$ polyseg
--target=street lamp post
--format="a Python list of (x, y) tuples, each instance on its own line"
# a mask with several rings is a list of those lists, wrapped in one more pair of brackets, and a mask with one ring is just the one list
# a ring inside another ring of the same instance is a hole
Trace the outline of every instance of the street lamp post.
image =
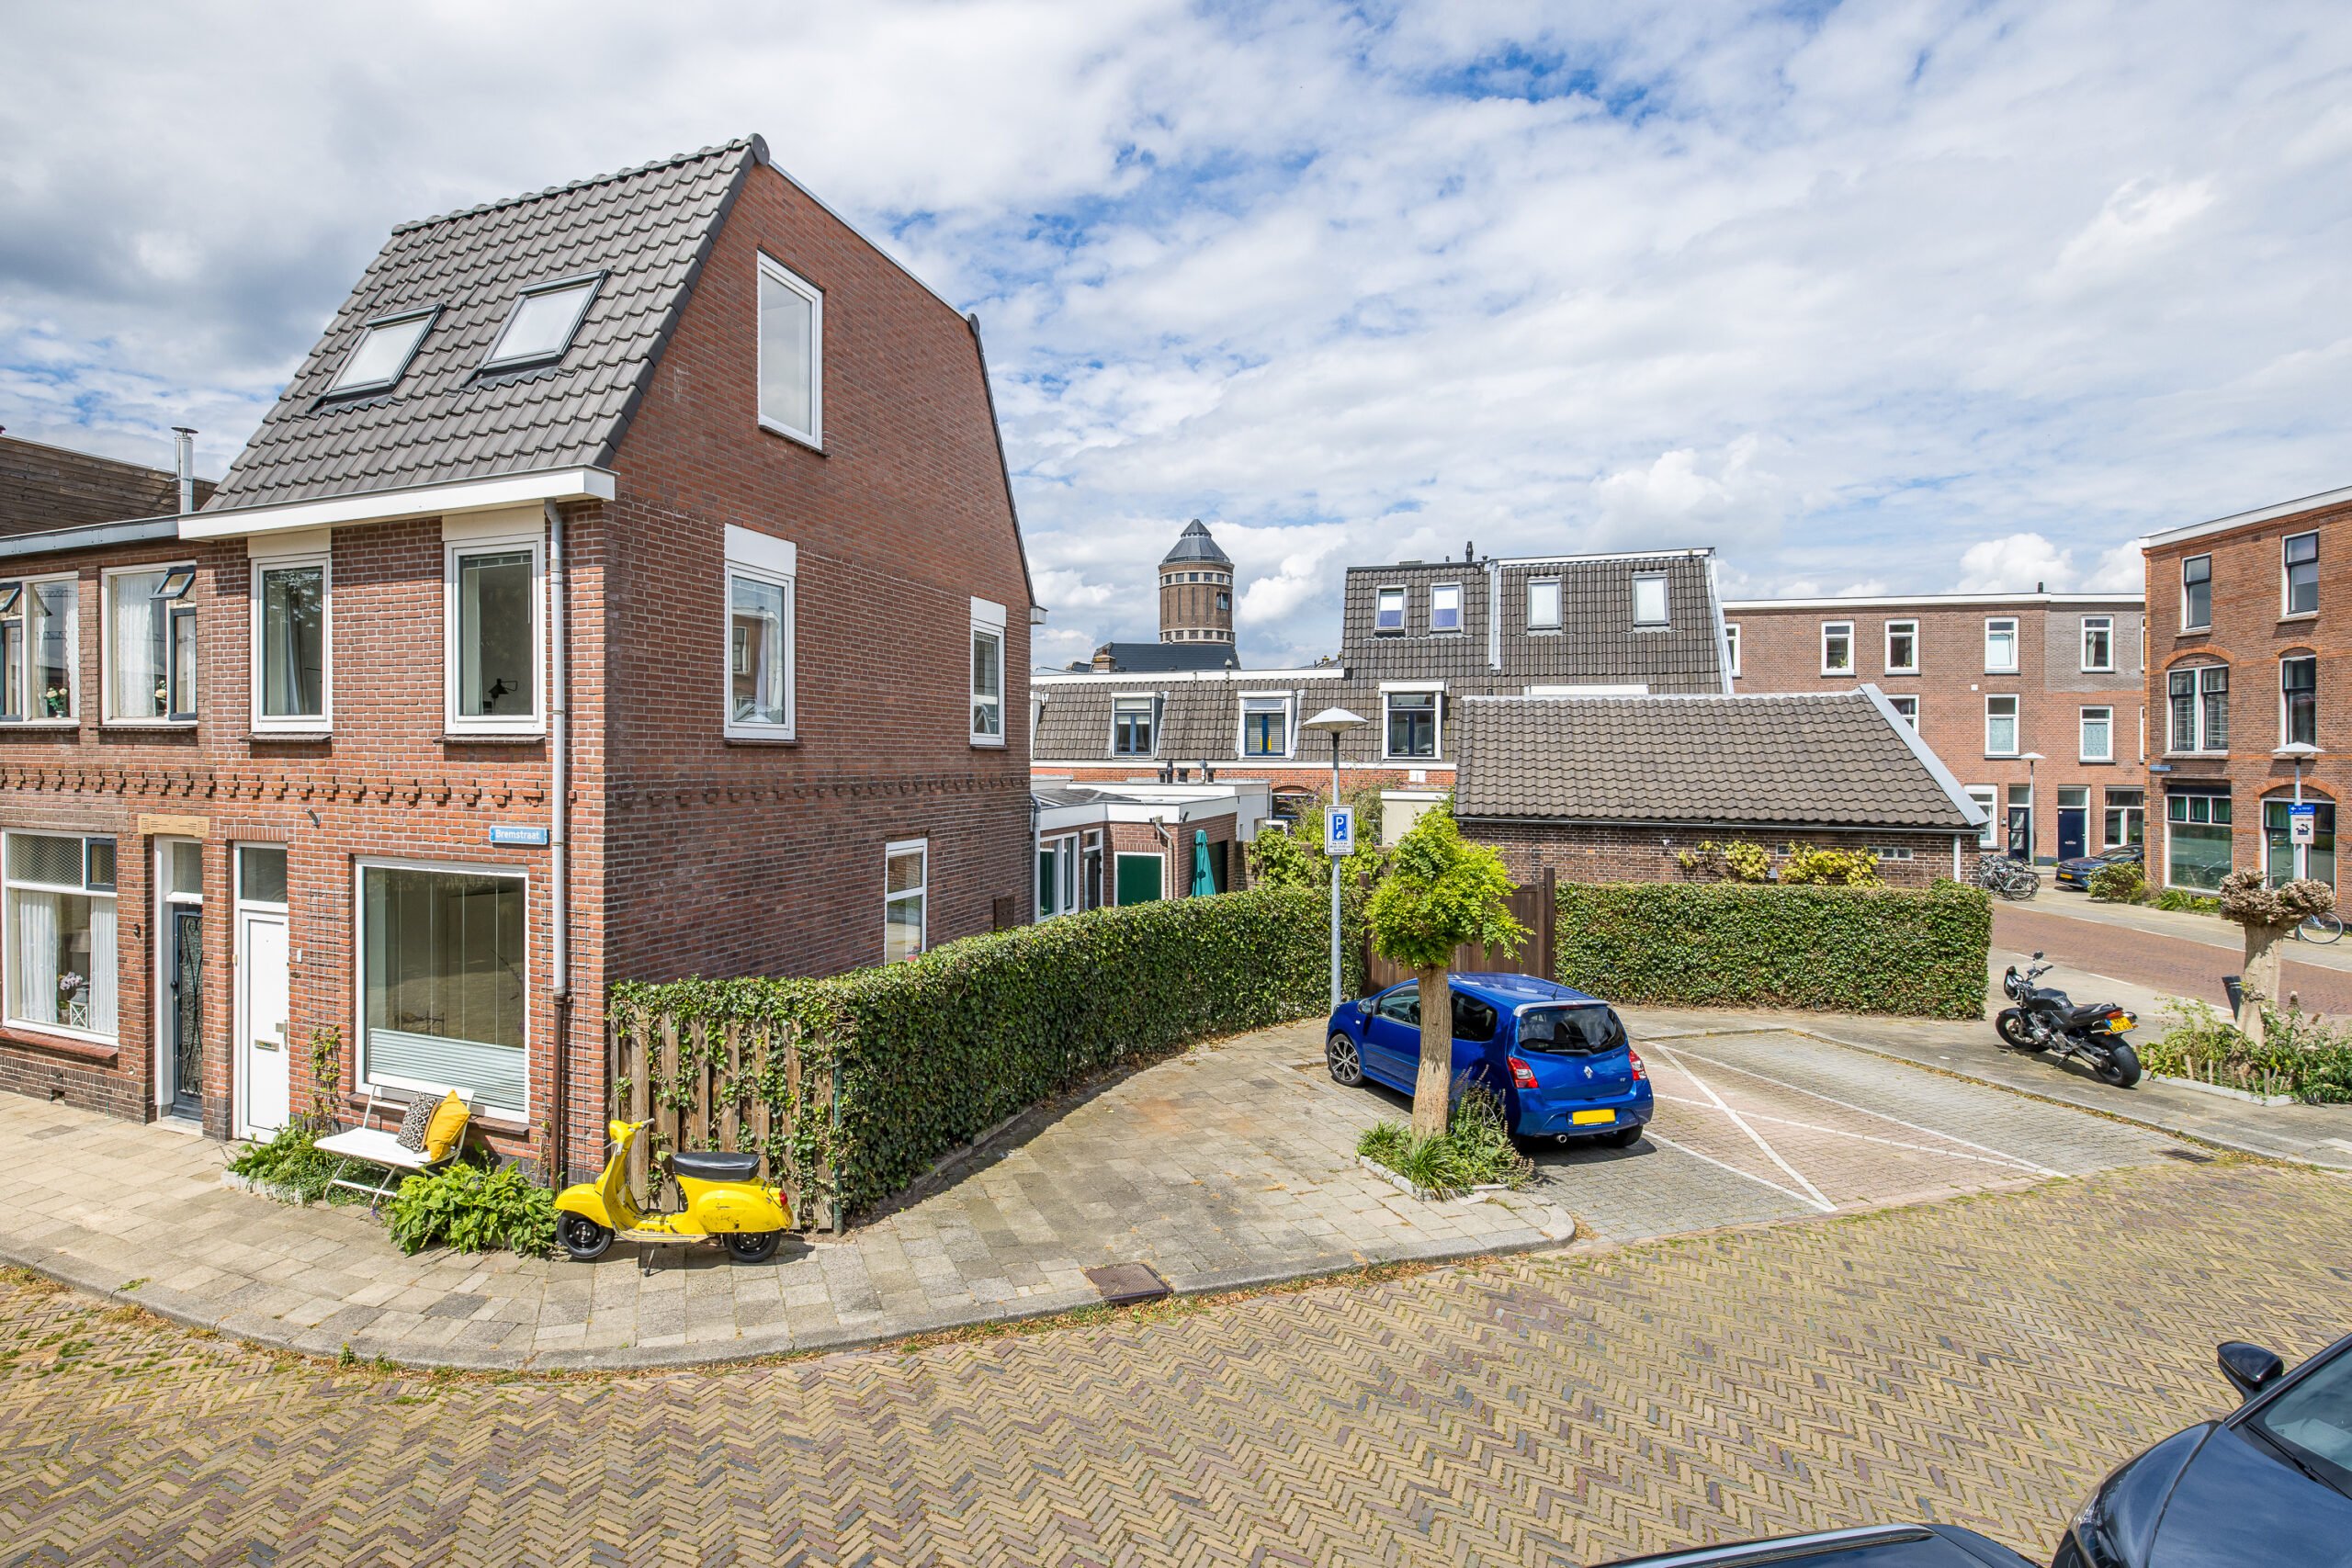
[(2024, 863), (2030, 867), (2035, 863), (2035, 840), (2038, 837), (2039, 800), (2035, 779), (2037, 763), (2045, 757), (2039, 752), (2026, 752), (2020, 758), (2029, 763), (2028, 816)]
[[(1340, 743), (1342, 734), (1364, 725), (1368, 721), (1350, 711), (1334, 706), (1322, 711), (1301, 725), (1304, 731), (1328, 735), (1331, 750), (1331, 807), (1337, 808), (1340, 800)], [(1336, 1010), (1342, 998), (1340, 895), (1341, 856), (1330, 855), (1330, 1005)]]

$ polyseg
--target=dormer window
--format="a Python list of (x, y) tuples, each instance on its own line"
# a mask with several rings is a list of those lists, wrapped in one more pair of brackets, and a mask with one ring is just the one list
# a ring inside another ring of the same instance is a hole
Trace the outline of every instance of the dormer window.
[(1400, 633), (1405, 629), (1407, 590), (1402, 586), (1388, 586), (1378, 588), (1375, 605), (1374, 633)]
[(326, 391), (329, 396), (389, 389), (401, 379), (438, 312), (438, 306), (368, 322), (358, 343)]
[(601, 281), (601, 275), (544, 285), (524, 291), (483, 363), (484, 368), (502, 368), (560, 358), (568, 349), (580, 322)]

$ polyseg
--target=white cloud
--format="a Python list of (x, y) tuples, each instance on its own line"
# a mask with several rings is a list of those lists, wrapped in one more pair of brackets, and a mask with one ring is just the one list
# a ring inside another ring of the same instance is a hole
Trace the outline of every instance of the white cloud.
[(2073, 577), (2072, 556), (2038, 533), (2020, 533), (1973, 544), (1962, 554), (1955, 592), (2030, 592), (2041, 587), (2059, 592), (2070, 588)]

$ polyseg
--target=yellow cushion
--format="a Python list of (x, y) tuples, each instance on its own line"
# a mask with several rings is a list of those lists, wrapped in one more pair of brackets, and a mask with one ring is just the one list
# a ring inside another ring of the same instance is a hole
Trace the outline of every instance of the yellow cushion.
[(469, 1117), (468, 1106), (453, 1090), (447, 1095), (435, 1111), (427, 1128), (424, 1142), (427, 1159), (436, 1162), (445, 1158), (462, 1135)]

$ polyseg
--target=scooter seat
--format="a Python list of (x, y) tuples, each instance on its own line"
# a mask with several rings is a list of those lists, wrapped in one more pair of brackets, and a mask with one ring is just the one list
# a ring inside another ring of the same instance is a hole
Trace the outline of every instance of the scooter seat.
[(755, 1154), (705, 1151), (673, 1153), (670, 1158), (673, 1173), (679, 1177), (711, 1181), (749, 1181), (756, 1179), (760, 1156)]

